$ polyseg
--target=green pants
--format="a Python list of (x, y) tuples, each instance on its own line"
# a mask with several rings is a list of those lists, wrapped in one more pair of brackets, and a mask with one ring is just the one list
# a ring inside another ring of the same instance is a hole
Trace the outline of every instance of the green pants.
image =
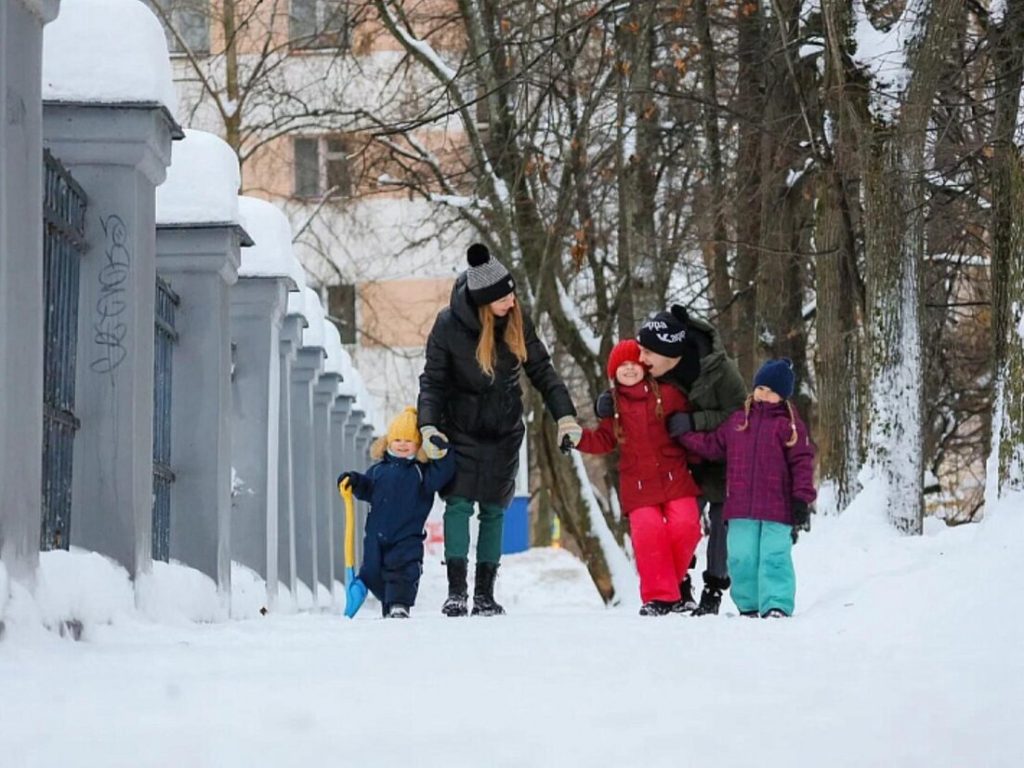
[(758, 611), (762, 615), (772, 609), (779, 609), (792, 616), (795, 602), (796, 580), (791, 554), (792, 546), (792, 527), (784, 524), (750, 519), (733, 519), (728, 522), (727, 536), (728, 568), (732, 581), (730, 594), (740, 612)]
[[(444, 519), (445, 559), (468, 559), (470, 540), (470, 519), (474, 512), (474, 501), (463, 497), (452, 496), (447, 499)], [(499, 564), (502, 544), (504, 507), (496, 504), (479, 503), (479, 534), (477, 544), (477, 562)]]

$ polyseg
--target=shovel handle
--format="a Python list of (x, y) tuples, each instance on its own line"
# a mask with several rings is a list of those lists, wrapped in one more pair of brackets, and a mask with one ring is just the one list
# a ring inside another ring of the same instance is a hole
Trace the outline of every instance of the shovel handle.
[(559, 448), (562, 454), (567, 455), (571, 454), (573, 447), (571, 438), (567, 435), (563, 436), (563, 437)]
[(355, 559), (354, 560), (355, 538), (355, 520), (353, 499), (351, 486), (347, 479), (339, 485), (339, 492), (344, 503), (345, 511), (345, 533), (344, 552), (345, 566), (348, 571), (354, 569)]

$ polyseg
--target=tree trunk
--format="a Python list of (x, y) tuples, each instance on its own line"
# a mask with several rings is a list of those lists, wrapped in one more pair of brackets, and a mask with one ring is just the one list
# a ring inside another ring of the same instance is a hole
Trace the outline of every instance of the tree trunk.
[(921, 344), (921, 267), (925, 246), (925, 136), (942, 65), (955, 26), (949, 22), (962, 4), (957, 0), (934, 0), (923, 13), (916, 38), (908, 43), (907, 66), (912, 75), (906, 89), (898, 95), (902, 104), (898, 118), (877, 116), (860, 124), (860, 144), (864, 179), (868, 329), (870, 356), (872, 421), (870, 430), (868, 461), (884, 491), (890, 522), (901, 532), (920, 534), (923, 526), (923, 372)]
[(866, 113), (865, 90), (845, 85), (842, 60), (838, 56), (849, 27), (848, 8), (837, 2), (823, 9), (831, 15), (824, 21), (829, 54), (825, 62), (824, 100), (827, 118), (832, 126), (832, 136), (822, 136), (827, 162), (819, 176), (815, 236), (817, 255), (815, 267), (817, 342), (816, 376), (818, 461), (823, 500), (831, 506), (820, 511), (839, 512), (846, 508), (859, 490), (857, 478), (863, 459), (862, 444), (864, 412), (863, 341), (857, 320), (862, 311), (856, 235), (853, 210), (859, 197), (856, 161), (856, 139), (847, 110), (853, 99), (861, 102), (853, 108), (860, 114)]
[[(696, 32), (701, 51), (701, 84), (703, 103), (701, 111), (708, 166), (707, 200), (710, 214), (710, 225), (702, 228), (706, 232), (703, 250), (704, 259), (711, 277), (711, 292), (717, 316), (721, 318), (729, 311), (733, 298), (728, 262), (726, 215), (726, 198), (718, 100), (717, 65), (706, 0), (694, 0)], [(725, 343), (732, 345), (734, 330), (729, 322), (719, 322), (719, 329)]]
[(594, 528), (593, 522), (579, 492), (580, 486), (571, 458), (561, 454), (556, 440), (556, 430), (550, 415), (545, 412), (543, 419), (535, 419), (535, 428), (532, 443), (536, 448), (542, 483), (559, 515), (563, 533), (572, 537), (599, 593), (606, 604), (612, 603), (616, 593), (608, 558), (601, 540)]
[(1024, 5), (1008, 2), (1003, 21), (990, 29), (995, 88), (995, 115), (993, 131), (991, 233), (992, 249), (993, 320), (996, 402), (992, 424), (993, 452), (989, 465), (996, 478), (989, 478), (989, 487), (996, 489), (998, 496), (1024, 490), (1024, 382), (1024, 258), (1024, 175), (1021, 170), (1022, 155), (1013, 141), (1018, 119), (1021, 84), (1024, 74)]
[[(800, 2), (793, 0), (780, 0), (772, 5), (778, 14), (772, 18), (770, 46), (773, 54), (765, 66), (769, 87), (764, 104), (764, 129), (761, 148), (762, 180), (761, 251), (758, 262), (756, 313), (757, 350), (761, 357), (787, 357), (793, 361), (798, 382), (807, 382), (806, 345), (803, 316), (804, 258), (801, 254), (805, 222), (809, 215), (810, 197), (802, 193), (809, 182), (802, 160), (809, 154), (799, 146), (808, 139), (800, 96), (801, 83), (796, 80), (791, 48), (798, 35)], [(807, 414), (809, 402), (802, 398), (797, 400), (802, 411)]]
[(816, 240), (819, 255), (816, 260), (817, 379), (818, 425), (816, 432), (819, 450), (818, 458), (821, 486), (830, 491), (821, 495), (832, 500), (833, 508), (822, 511), (839, 512), (847, 507), (858, 489), (857, 476), (861, 462), (861, 377), (856, 373), (861, 370), (860, 335), (857, 329), (854, 292), (849, 289), (857, 279), (850, 269), (855, 265), (851, 233), (846, 231), (842, 205), (841, 179), (836, 169), (830, 169), (820, 175)]
[(729, 325), (733, 326), (733, 351), (744, 380), (751, 381), (755, 368), (755, 337), (757, 288), (756, 277), (758, 270), (762, 223), (761, 136), (763, 109), (763, 64), (765, 59), (762, 27), (763, 21), (758, 0), (741, 5), (738, 21), (738, 92), (737, 102), (739, 143), (736, 164), (736, 191), (733, 206), (736, 237), (735, 297)]
[(921, 187), (922, 158), (913, 156), (902, 144), (901, 134), (877, 131), (872, 145), (864, 149), (865, 213), (869, 334), (871, 362), (871, 402), (874, 409), (870, 432), (869, 459), (884, 485), (889, 517), (895, 528), (907, 533), (921, 533), (923, 521), (923, 443), (922, 420), (923, 371), (920, 343), (920, 264), (923, 251), (923, 191)]
[[(233, 149), (238, 157), (242, 159), (241, 111), (240, 107), (241, 101), (239, 78), (238, 44), (239, 30), (237, 29), (235, 0), (223, 0), (223, 13), (222, 17), (224, 38), (226, 45), (224, 55), (225, 63), (227, 110), (223, 115), (226, 143)], [(244, 176), (241, 188), (245, 189)]]

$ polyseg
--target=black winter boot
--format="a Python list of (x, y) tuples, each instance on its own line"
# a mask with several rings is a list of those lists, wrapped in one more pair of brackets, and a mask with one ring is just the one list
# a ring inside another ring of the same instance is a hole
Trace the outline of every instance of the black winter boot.
[(643, 604), (639, 610), (639, 616), (664, 616), (674, 612), (674, 607), (679, 603), (672, 603), (665, 601), (650, 601)]
[(472, 612), (472, 616), (492, 616), (505, 614), (504, 608), (494, 600), (494, 584), (499, 565), (495, 563), (481, 563), (476, 564), (474, 594)]
[(694, 616), (717, 615), (719, 611), (723, 591), (727, 590), (731, 584), (731, 580), (727, 577), (723, 578), (715, 577), (706, 572), (703, 574), (704, 580), (704, 586), (699, 604), (694, 612)]
[(442, 608), (442, 613), (446, 616), (453, 617), (468, 616), (468, 592), (467, 583), (468, 561), (464, 559), (450, 559), (446, 561), (448, 585), (448, 596)]
[(693, 595), (692, 582), (688, 574), (680, 585), (680, 599), (678, 602), (671, 604), (671, 612), (682, 614), (690, 614), (698, 607)]

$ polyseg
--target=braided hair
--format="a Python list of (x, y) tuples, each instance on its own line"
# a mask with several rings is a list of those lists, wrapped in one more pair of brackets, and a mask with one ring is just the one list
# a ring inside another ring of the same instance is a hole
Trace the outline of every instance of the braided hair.
[[(789, 439), (785, 444), (786, 447), (792, 447), (796, 445), (798, 441), (798, 435), (795, 416), (791, 403), (787, 399), (782, 401), (786, 404), (790, 422), (791, 434)], [(749, 426), (749, 418), (750, 410), (754, 401), (753, 395), (749, 395), (746, 399), (744, 405), (744, 423), (737, 427), (737, 431), (745, 431)]]
[[(625, 442), (625, 435), (622, 429), (621, 424), (618, 389), (617, 383), (612, 386), (611, 392), (613, 403), (613, 418), (614, 434), (619, 443)], [(654, 395), (656, 402), (656, 415), (659, 420), (664, 420), (664, 414), (663, 401), (659, 384), (649, 373), (645, 373), (643, 382)]]

